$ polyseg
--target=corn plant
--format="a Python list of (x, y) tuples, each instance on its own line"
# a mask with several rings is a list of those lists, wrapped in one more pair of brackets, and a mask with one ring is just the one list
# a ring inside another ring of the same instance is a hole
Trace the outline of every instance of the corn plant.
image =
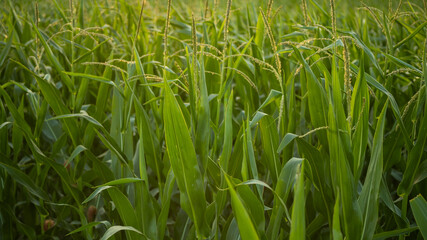
[(274, 1), (210, 0), (189, 2), (172, 0), (106, 0), (100, 1), (66, 0), (36, 1), (3, 0), (0, 10), (0, 239), (334, 239), (427, 239), (427, 163), (426, 159), (427, 123), (427, 5), (426, 1), (389, 1), (385, 3), (325, 0)]

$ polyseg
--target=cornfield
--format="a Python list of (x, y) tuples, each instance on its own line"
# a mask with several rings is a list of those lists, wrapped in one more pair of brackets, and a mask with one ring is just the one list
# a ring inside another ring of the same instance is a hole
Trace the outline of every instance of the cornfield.
[(244, 240), (267, 239), (427, 239), (427, 145), (427, 37), (427, 2), (413, 0), (376, 2), (320, 0), (279, 1), (207, 0), (202, 1), (152, 0), (104, 0), (96, 1), (74, 0), (3, 0), (0, 8), (0, 239), (240, 239)]

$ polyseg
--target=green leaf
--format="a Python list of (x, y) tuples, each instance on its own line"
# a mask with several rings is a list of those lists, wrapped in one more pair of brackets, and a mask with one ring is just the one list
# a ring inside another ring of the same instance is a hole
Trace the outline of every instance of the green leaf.
[(362, 237), (365, 239), (371, 239), (373, 236), (376, 228), (376, 224), (378, 217), (379, 190), (381, 182), (382, 177), (383, 165), (383, 140), (385, 120), (386, 111), (388, 106), (388, 102), (387, 101), (380, 115), (377, 125), (373, 141), (372, 147), (371, 160), (370, 160), (365, 180), (359, 199), (359, 203), (362, 213), (363, 218), (363, 222)]
[(9, 34), (8, 32), (8, 36), (6, 45), (2, 50), (0, 53), (0, 66), (3, 66), (3, 64), (5, 61), (8, 55), (12, 45), (13, 35), (13, 29), (12, 27)]
[[(308, 99), (309, 111), (312, 123), (315, 128), (327, 126), (328, 112), (328, 108), (326, 90), (321, 84), (301, 53), (296, 47), (293, 47), (296, 56), (298, 60), (303, 66), (306, 78), (307, 93)], [(319, 136), (322, 144), (326, 144), (327, 140), (324, 133), (319, 132)]]
[(257, 112), (261, 110), (261, 109), (265, 107), (280, 97), (281, 97), (282, 93), (279, 91), (272, 89), (267, 97), (264, 101), (260, 106), (257, 111)]
[(120, 178), (122, 179), (117, 179), (106, 183), (98, 186), (97, 187), (112, 186), (124, 184), (139, 182), (144, 181), (143, 179), (135, 178)]
[(206, 83), (206, 76), (204, 63), (203, 50), (200, 57), (200, 62), (203, 64), (200, 64), (200, 77), (198, 78), (199, 82), (200, 96), (198, 100), (198, 104), (197, 111), (198, 115), (197, 120), (196, 143), (195, 141), (196, 151), (200, 156), (203, 168), (203, 171), (206, 171), (207, 166), (208, 162), (209, 149), (210, 129), (210, 109), (208, 95), (208, 91)]
[(266, 162), (274, 184), (276, 183), (279, 175), (280, 165), (281, 167), (280, 159), (277, 153), (279, 138), (277, 130), (273, 117), (269, 116), (264, 116), (260, 122), (261, 136), (264, 153), (266, 157)]
[[(240, 184), (236, 185), (235, 189), (250, 217), (256, 229), (259, 236), (264, 235), (265, 225), (265, 207), (248, 185), (251, 184), (264, 184), (260, 181), (253, 180), (255, 181), (248, 181), (244, 184)], [(239, 182), (237, 179), (235, 183)], [(266, 184), (262, 185), (265, 186)]]
[(368, 56), (372, 63), (380, 74), (381, 74), (382, 77), (384, 74), (380, 66), (373, 53), (372, 52), (359, 37), (355, 32), (348, 32), (353, 38), (354, 39), (356, 44), (362, 48), (364, 52)]
[(168, 218), (168, 216), (170, 209), (170, 205), (172, 196), (172, 192), (175, 184), (175, 177), (173, 171), (170, 169), (165, 182), (165, 186), (163, 195), (161, 212), (158, 216), (157, 228), (158, 236), (159, 239), (163, 239), (164, 237), (165, 232)]
[(257, 111), (255, 114), (255, 115), (252, 119), (249, 124), (251, 128), (255, 126), (262, 118), (268, 115), (269, 114), (267, 114), (263, 112)]
[(423, 73), (423, 72), (410, 64), (403, 61), (399, 59), (398, 58), (386, 53), (383, 53), (385, 56), (393, 62), (403, 67), (406, 67), (413, 70), (420, 75)]
[[(367, 83), (377, 89), (383, 93), (387, 96), (389, 100), (394, 114), (396, 119), (397, 119), (401, 130), (404, 136), (405, 142), (407, 146), (407, 147), (412, 146), (412, 144), (408, 133), (403, 122), (399, 107), (395, 99), (391, 93), (380, 83), (373, 77), (365, 72), (365, 76)], [(352, 71), (357, 72), (359, 71), (359, 69), (356, 65), (352, 64), (350, 64), (350, 69), (351, 67)]]
[(94, 227), (95, 226), (100, 225), (98, 224), (103, 224), (107, 227), (109, 227), (111, 224), (107, 221), (102, 221), (98, 222), (92, 222), (82, 226), (72, 231), (66, 235), (66, 236), (80, 232)]
[(351, 99), (351, 114), (352, 124), (355, 128), (354, 132), (352, 136), (352, 148), (354, 163), (353, 167), (353, 171), (355, 175), (355, 179), (358, 179), (361, 174), (365, 157), (366, 149), (368, 143), (369, 119), (369, 110), (370, 102), (368, 89), (367, 84), (365, 77), (364, 65), (363, 60), (364, 58), (362, 54), (361, 61), (359, 71), (354, 88)]
[(413, 148), (409, 152), (406, 164), (406, 168), (403, 175), (403, 178), (398, 187), (397, 193), (401, 196), (409, 195), (412, 189), (416, 171), (420, 164), (423, 154), (421, 154), (424, 150), (426, 144), (427, 136), (427, 102), (424, 102), (424, 115), (421, 121), (420, 119), (421, 125), (418, 131), (417, 135), (418, 137)]
[(292, 212), (292, 218), (290, 234), (290, 240), (295, 240), (300, 239), (304, 240), (306, 236), (305, 229), (306, 228), (305, 223), (305, 200), (306, 202), (304, 191), (304, 163), (302, 161), (299, 175), (297, 178), (297, 182), (295, 187), (294, 198), (294, 202)]
[(104, 77), (83, 73), (69, 72), (64, 71), (62, 72), (70, 76), (77, 77), (85, 78), (89, 79), (103, 83), (113, 86), (118, 89), (121, 94), (123, 95), (120, 88), (111, 80)]
[(263, 15), (259, 14), (257, 19), (256, 32), (255, 40), (254, 41), (256, 45), (259, 49), (263, 49), (265, 33), (265, 28), (262, 16)]
[(330, 167), (330, 161), (324, 161), (329, 157), (324, 153), (323, 153), (303, 139), (297, 137), (297, 143), (298, 149), (306, 161), (306, 173), (307, 177), (311, 180), (315, 188), (318, 192), (314, 191), (315, 197), (320, 200), (315, 202), (320, 204), (318, 205), (316, 204), (323, 215), (328, 218), (329, 224), (332, 225), (332, 219), (333, 203), (334, 201), (331, 176)]
[(41, 188), (37, 186), (31, 178), (20, 170), (7, 164), (3, 162), (0, 162), (0, 167), (1, 167), (17, 182), (22, 185), (32, 194), (39, 198), (44, 200), (48, 200), (50, 198), (49, 197)]
[(411, 200), (410, 201), (411, 208), (414, 215), (414, 217), (422, 235), (426, 240), (427, 236), (427, 203), (423, 196), (419, 195), (418, 196)]
[(51, 120), (62, 119), (73, 118), (80, 117), (99, 127), (103, 128), (102, 124), (101, 124), (96, 120), (92, 117), (88, 115), (86, 111), (82, 110), (81, 109), (80, 113), (68, 114), (61, 115), (48, 119), (47, 120), (47, 121)]
[(33, 28), (35, 31), (38, 37), (44, 48), (44, 50), (47, 55), (49, 60), (53, 66), (60, 75), (62, 79), (68, 88), (70, 92), (74, 92), (75, 88), (72, 81), (64, 72), (64, 68), (61, 64), (56, 56), (53, 52), (36, 25), (32, 21)]
[(82, 203), (82, 204), (86, 204), (87, 203), (97, 196), (97, 195), (103, 191), (112, 187), (113, 186), (103, 186), (98, 188), (93, 192), (89, 195), (89, 197), (85, 199)]
[(241, 199), (234, 188), (234, 187), (227, 175), (224, 175), (228, 186), (231, 197), (231, 203), (234, 215), (235, 215), (240, 233), (241, 239), (244, 240), (257, 240), (260, 238), (259, 237), (250, 216), (247, 211)]
[[(356, 197), (356, 191), (353, 176), (348, 161), (344, 152), (344, 148), (340, 138), (339, 129), (336, 119), (337, 119), (331, 102), (330, 101), (329, 110), (329, 125), (328, 134), (330, 158), (330, 168), (332, 179), (332, 185), (333, 189), (339, 189), (340, 198), (342, 203), (342, 208), (343, 214), (345, 235), (355, 237), (353, 238), (359, 239), (361, 234), (360, 230), (362, 227), (362, 223), (361, 212)], [(339, 194), (335, 190), (335, 195)]]
[(281, 204), (281, 202), (286, 202), (293, 186), (296, 180), (297, 171), (304, 159), (298, 158), (293, 158), (288, 160), (281, 170), (275, 190), (277, 196), (275, 196), (273, 208), (269, 226), (268, 225), (267, 234), (268, 238), (273, 239), (277, 238), (279, 233), (280, 227), (284, 218), (282, 217), (285, 212), (285, 221), (286, 219), (290, 222), (291, 218), (286, 207)]
[(408, 41), (418, 34), (427, 24), (427, 22), (423, 22), (425, 23), (420, 24), (415, 30), (411, 32), (411, 34), (406, 37), (398, 43), (393, 46), (394, 49), (395, 47), (395, 49), (402, 45), (406, 42)]
[[(32, 75), (36, 80), (39, 87), (44, 97), (50, 106), (57, 115), (62, 115), (71, 114), (68, 108), (63, 101), (59, 90), (49, 82), (47, 80), (40, 77), (37, 74), (30, 70), (21, 63), (16, 61), (13, 61), (17, 64)], [(65, 128), (71, 138), (71, 139), (76, 147), (79, 137), (79, 130), (77, 127), (78, 125), (76, 121), (72, 119), (64, 119), (63, 123), (64, 123)]]
[(405, 234), (407, 234), (414, 231), (418, 229), (418, 227), (407, 227), (409, 228), (399, 229), (398, 229), (390, 231), (378, 233), (373, 236), (373, 239), (376, 240), (390, 239), (390, 238), (399, 236)]
[(231, 156), (233, 140), (232, 116), (233, 102), (233, 91), (231, 91), (230, 96), (226, 99), (225, 103), (225, 107), (224, 128), (223, 146), (221, 155), (219, 160), (220, 166), (226, 171), (224, 172), (228, 172), (228, 168), (230, 156)]
[(336, 200), (334, 208), (333, 219), (333, 227), (332, 231), (333, 239), (336, 240), (342, 240), (343, 238), (340, 225), (340, 201), (339, 194), (337, 194)]
[[(133, 227), (134, 228), (138, 230), (142, 229), (139, 219), (136, 215), (135, 210), (132, 206), (128, 199), (128, 197), (121, 192), (121, 191), (114, 187), (112, 187), (107, 189), (107, 191), (111, 199), (112, 199), (117, 210), (123, 223), (127, 226)], [(140, 239), (140, 236), (134, 232), (127, 232), (126, 235), (128, 239)], [(138, 231), (135, 231), (140, 234), (142, 234)]]
[(88, 51), (80, 56), (72, 62), (74, 64), (79, 63), (81, 61), (87, 56), (92, 53), (99, 48), (104, 44), (112, 40), (110, 39), (112, 38), (109, 38), (107, 39), (102, 42), (98, 44), (93, 48), (89, 51)]
[(78, 155), (82, 152), (87, 150), (87, 148), (81, 145), (78, 145), (71, 154), (69, 158), (68, 158), (66, 162), (67, 162), (68, 165), (69, 163), (70, 162)]
[(277, 150), (277, 153), (279, 153), (290, 143), (296, 138), (299, 137), (298, 135), (290, 133), (287, 133), (283, 139), (282, 140)]
[(165, 129), (165, 137), (167, 150), (171, 165), (177, 181), (180, 192), (180, 198), (182, 207), (187, 213), (193, 221), (197, 230), (197, 234), (201, 237), (205, 237), (207, 228), (205, 220), (206, 203), (205, 198), (205, 192), (202, 178), (198, 164), (195, 151), (184, 116), (168, 84), (165, 81), (165, 97), (163, 114)]
[[(120, 231), (129, 231), (134, 232), (140, 235), (142, 235), (142, 233), (133, 227), (129, 226), (112, 226), (105, 232), (101, 239), (102, 240), (106, 240), (113, 236), (115, 234)], [(134, 235), (137, 236), (139, 235)]]

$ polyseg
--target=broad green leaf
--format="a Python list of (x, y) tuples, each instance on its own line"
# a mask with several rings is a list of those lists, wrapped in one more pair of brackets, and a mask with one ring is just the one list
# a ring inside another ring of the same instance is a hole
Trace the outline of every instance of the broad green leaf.
[(279, 153), (290, 143), (296, 138), (299, 137), (298, 135), (290, 133), (287, 133), (282, 140), (277, 150), (277, 153)]
[(413, 70), (417, 73), (421, 75), (422, 73), (423, 72), (410, 64), (403, 61), (399, 59), (398, 58), (386, 53), (383, 53), (386, 57), (398, 65), (402, 65), (400, 66), (405, 67)]
[[(146, 177), (146, 167), (145, 162), (147, 162), (148, 166), (152, 168), (155, 172), (159, 179), (158, 178), (160, 189), (160, 191), (162, 187), (161, 180), (161, 170), (163, 165), (161, 161), (159, 161), (159, 156), (160, 148), (158, 139), (149, 121), (149, 117), (145, 110), (139, 103), (137, 98), (135, 98), (135, 112), (137, 123), (138, 131), (140, 139), (139, 154), (140, 161), (139, 165), (141, 177), (142, 178)], [(141, 143), (144, 146), (141, 149)]]
[[(294, 52), (298, 60), (303, 66), (305, 72), (307, 89), (308, 101), (310, 115), (312, 124), (315, 128), (327, 126), (328, 112), (328, 108), (326, 91), (319, 81), (299, 50), (294, 46)], [(327, 141), (324, 133), (319, 132), (319, 136), (321, 139), (322, 144), (326, 144)]]
[(232, 119), (233, 95), (233, 91), (231, 91), (230, 96), (229, 95), (228, 100), (225, 101), (225, 107), (224, 126), (224, 132), (222, 152), (219, 160), (220, 166), (226, 171), (224, 172), (228, 172), (229, 162), (230, 157), (232, 152), (233, 136)]
[(2, 50), (0, 53), (0, 66), (4, 66), (3, 65), (8, 55), (12, 45), (13, 35), (13, 29), (10, 29), (10, 34), (9, 32), (8, 36), (9, 34), (6, 45)]
[(99, 48), (104, 44), (112, 40), (111, 39), (110, 37), (109, 39), (107, 39), (97, 45), (89, 51), (88, 51), (77, 58), (71, 63), (75, 64), (81, 62), (84, 58), (92, 53)]
[(149, 184), (139, 181), (135, 183), (135, 207), (136, 215), (141, 218), (142, 229), (144, 233), (148, 238), (153, 239), (158, 239), (157, 234), (157, 218), (155, 210), (155, 204), (158, 204), (155, 200), (151, 195), (147, 186)]
[(274, 120), (271, 116), (266, 116), (261, 119), (260, 124), (261, 136), (262, 144), (264, 152), (266, 159), (266, 163), (270, 172), (274, 185), (277, 182), (279, 174), (281, 164), (280, 159), (277, 153), (279, 139), (276, 126)]
[(242, 200), (236, 191), (228, 176), (224, 175), (227, 183), (231, 198), (231, 203), (233, 211), (234, 214), (239, 228), (240, 234), (242, 240), (257, 240), (260, 238), (259, 237), (256, 230), (252, 220), (247, 211), (242, 201)]
[(427, 203), (425, 199), (420, 195), (418, 195), (418, 196), (411, 200), (410, 201), (411, 208), (415, 218), (417, 224), (421, 233), (424, 238), (427, 238)]
[(364, 52), (368, 56), (372, 63), (380, 74), (381, 74), (382, 77), (384, 74), (377, 60), (376, 60), (375, 56), (372, 52), (359, 37), (355, 32), (348, 32), (353, 38), (354, 39), (356, 44), (362, 48)]
[(263, 112), (257, 111), (255, 114), (255, 115), (252, 119), (249, 124), (251, 128), (255, 126), (255, 124), (256, 124), (264, 117), (268, 115), (269, 114), (267, 114)]
[(376, 129), (372, 145), (371, 157), (362, 191), (359, 197), (359, 204), (362, 212), (363, 220), (363, 224), (362, 237), (365, 239), (370, 239), (373, 237), (375, 230), (378, 217), (379, 190), (381, 182), (383, 170), (383, 140), (385, 120), (386, 111), (388, 106), (388, 102), (386, 102), (380, 115), (378, 120)]
[[(101, 76), (92, 75), (84, 73), (67, 72), (65, 71), (62, 73), (64, 73), (70, 76), (77, 77), (85, 78), (96, 81), (103, 83), (108, 84), (115, 87), (116, 88), (120, 90), (114, 82), (109, 79), (106, 78)], [(122, 92), (121, 94), (123, 94)]]
[[(247, 156), (249, 164), (250, 171), (254, 179), (257, 180), (259, 179), (258, 171), (256, 161), (253, 142), (251, 129), (249, 121), (249, 116), (247, 116), (247, 122), (246, 134), (244, 135), (246, 138), (246, 144), (243, 145), (246, 146)], [(258, 192), (261, 197), (262, 194), (260, 187), (259, 189), (258, 187)]]
[[(248, 185), (248, 182), (245, 182), (247, 184), (239, 184), (235, 186), (236, 192), (242, 201), (256, 229), (259, 236), (263, 236), (265, 229), (265, 207)], [(256, 183), (255, 182), (249, 182), (250, 183)]]
[(106, 225), (104, 226), (109, 227), (111, 224), (107, 221), (101, 221), (97, 222), (92, 222), (82, 226), (72, 231), (66, 235), (66, 236), (77, 233), (83, 231), (87, 229), (93, 228), (93, 227), (98, 225), (101, 224)]
[[(44, 78), (39, 77), (39, 76), (20, 63), (15, 61), (18, 65), (31, 74), (35, 78), (40, 89), (44, 97), (50, 106), (57, 115), (61, 115), (70, 114), (69, 110), (63, 101), (60, 94), (59, 90)], [(76, 147), (79, 137), (79, 130), (77, 127), (78, 125), (76, 121), (72, 119), (64, 119), (63, 122), (66, 130), (70, 136), (70, 137)]]
[(397, 193), (401, 196), (409, 195), (412, 189), (416, 171), (421, 161), (423, 154), (421, 154), (424, 150), (426, 144), (427, 136), (427, 102), (424, 102), (424, 115), (421, 121), (420, 119), (421, 125), (418, 130), (417, 137), (414, 147), (410, 150), (408, 156), (406, 164), (406, 168), (403, 175), (403, 178), (398, 187)]
[(122, 179), (117, 179), (106, 183), (101, 185), (97, 186), (97, 188), (107, 186), (112, 186), (125, 184), (139, 182), (144, 181), (143, 179), (135, 178), (120, 178)]
[(396, 205), (393, 201), (391, 194), (387, 185), (386, 186), (386, 182), (383, 177), (381, 182), (380, 189), (380, 198), (389, 209), (398, 216), (401, 217), (401, 211)]
[(95, 191), (90, 194), (90, 196), (85, 199), (82, 203), (82, 204), (86, 204), (87, 203), (97, 196), (97, 195), (103, 191), (112, 187), (113, 186), (102, 186), (104, 187), (100, 187), (95, 190)]
[(265, 107), (280, 97), (279, 96), (283, 95), (282, 94), (281, 92), (273, 89), (274, 90), (271, 90), (269, 94), (262, 104), (260, 106), (257, 111), (257, 112), (261, 110), (261, 109)]
[(263, 49), (265, 33), (265, 28), (261, 13), (260, 15), (259, 13), (258, 15), (256, 29), (256, 36), (254, 41), (256, 45), (259, 49)]
[(333, 218), (333, 226), (332, 235), (334, 240), (342, 240), (343, 238), (340, 225), (340, 202), (339, 195), (338, 193), (334, 207)]
[[(404, 136), (405, 142), (407, 146), (412, 146), (412, 144), (410, 140), (409, 135), (403, 123), (403, 122), (399, 107), (393, 95), (380, 83), (374, 78), (370, 75), (365, 72), (365, 76), (367, 83), (380, 91), (385, 94), (388, 98), (390, 102), (393, 112), (395, 116), (398, 121), (399, 125)], [(359, 69), (356, 65), (352, 64), (350, 64), (350, 69), (351, 67), (352, 71), (357, 72), (359, 71)]]
[(425, 23), (420, 24), (415, 30), (411, 32), (411, 34), (406, 37), (398, 43), (393, 46), (393, 48), (397, 48), (404, 44), (404, 43), (408, 41), (418, 34), (427, 24), (427, 22), (423, 22)]
[(112, 136), (104, 131), (104, 134), (95, 129), (95, 131), (100, 139), (111, 152), (115, 154), (123, 165), (129, 168), (128, 161), (126, 156), (115, 141)]
[(330, 161), (325, 161), (327, 155), (323, 153), (303, 139), (298, 138), (297, 141), (298, 150), (306, 160), (305, 164), (306, 164), (305, 168), (307, 169), (306, 174), (307, 178), (310, 178), (315, 188), (319, 192), (314, 191), (315, 195), (319, 200), (315, 203), (319, 203), (318, 208), (323, 215), (328, 218), (330, 225), (332, 224), (333, 205), (334, 199), (333, 194), (334, 192), (332, 188), (330, 169)]
[[(137, 234), (142, 235), (142, 233), (133, 227), (129, 226), (111, 226), (104, 234), (101, 239), (102, 240), (106, 240), (110, 238), (115, 234), (120, 231), (125, 231), (137, 233)], [(139, 236), (137, 235), (136, 235), (134, 236)]]
[(67, 160), (67, 164), (72, 161), (74, 161), (72, 160), (82, 152), (87, 150), (87, 148), (83, 147), (85, 146), (80, 145), (78, 146), (77, 146), (71, 154), (69, 158)]
[(373, 239), (375, 240), (379, 240), (388, 239), (399, 236), (401, 235), (410, 233), (418, 229), (417, 225), (416, 227), (410, 227), (402, 229), (398, 229), (390, 231), (378, 233), (373, 236)]
[(32, 153), (39, 164), (45, 164), (50, 167), (52, 167), (59, 176), (64, 184), (65, 188), (68, 192), (74, 199), (77, 203), (81, 202), (76, 194), (76, 190), (70, 187), (71, 181), (70, 177), (62, 164), (59, 164), (45, 156), (45, 155), (36, 144), (30, 128), (26, 121), (22, 117), (19, 113), (9, 96), (2, 87), (0, 89), (0, 93), (4, 98), (11, 113), (14, 118), (15, 122), (23, 132), (26, 141)]
[(363, 56), (361, 61), (359, 71), (353, 91), (351, 99), (351, 113), (352, 127), (356, 127), (352, 136), (352, 148), (354, 164), (353, 169), (356, 181), (361, 174), (365, 157), (366, 149), (368, 143), (369, 119), (369, 112), (370, 100), (366, 80), (364, 76), (365, 72), (364, 69)]
[[(339, 189), (340, 198), (342, 203), (343, 218), (345, 234), (346, 236), (350, 236), (359, 239), (361, 234), (360, 230), (362, 227), (362, 221), (361, 212), (356, 197), (356, 191), (353, 176), (351, 172), (350, 167), (345, 154), (340, 137), (338, 125), (336, 121), (336, 116), (331, 102), (330, 101), (329, 110), (329, 125), (328, 134), (330, 158), (331, 157), (330, 168), (332, 179), (332, 186)], [(337, 193), (335, 190), (335, 196)]]
[(159, 239), (160, 239), (164, 238), (168, 217), (168, 216), (170, 209), (170, 205), (172, 196), (172, 192), (175, 184), (175, 177), (173, 171), (170, 169), (166, 179), (163, 197), (162, 202), (162, 206), (161, 211), (158, 217), (157, 228), (159, 229), (157, 230)]
[(304, 191), (304, 162), (302, 162), (299, 174), (297, 177), (296, 184), (294, 190), (294, 202), (292, 210), (292, 218), (290, 234), (290, 240), (302, 239), (303, 240), (306, 238), (305, 211), (305, 203), (306, 201)]
[(163, 113), (165, 129), (165, 137), (167, 150), (171, 165), (175, 175), (180, 191), (180, 201), (183, 208), (194, 222), (197, 230), (197, 234), (201, 237), (205, 237), (207, 228), (204, 215), (206, 210), (205, 191), (193, 144), (182, 112), (168, 84), (165, 81), (165, 97)]
[[(279, 234), (280, 226), (284, 218), (289, 220), (291, 220), (286, 208), (282, 206), (281, 201), (286, 202), (289, 196), (291, 190), (296, 180), (297, 171), (304, 159), (298, 158), (292, 158), (285, 164), (281, 171), (275, 190), (277, 196), (275, 196), (273, 208), (269, 226), (267, 230), (267, 236), (271, 239), (277, 238), (278, 234)], [(284, 212), (286, 215), (283, 217)]]
[(198, 116), (197, 121), (196, 140), (195, 144), (196, 148), (196, 152), (199, 154), (203, 168), (203, 172), (205, 172), (207, 167), (208, 162), (209, 148), (210, 142), (209, 144), (210, 134), (210, 109), (208, 95), (208, 91), (206, 83), (206, 76), (204, 62), (203, 53), (203, 49), (200, 58), (200, 75), (198, 84), (200, 91), (197, 108)]
[(32, 22), (33, 26), (33, 28), (37, 34), (38, 38), (42, 44), (47, 55), (49, 60), (56, 70), (60, 75), (62, 79), (68, 88), (70, 92), (74, 92), (75, 88), (72, 81), (64, 72), (64, 68), (56, 56), (53, 52), (36, 25)]
[(0, 162), (0, 167), (4, 169), (14, 180), (22, 185), (32, 194), (39, 198), (44, 200), (48, 200), (49, 197), (39, 186), (38, 187), (30, 177), (20, 170), (3, 162)]
[[(126, 195), (124, 195), (121, 191), (114, 187), (113, 187), (106, 189), (111, 199), (112, 199), (117, 210), (123, 223), (127, 226), (133, 227), (134, 228), (138, 230), (142, 230), (139, 219), (136, 214), (134, 209), (128, 199)], [(126, 232), (126, 235), (128, 239), (140, 239), (140, 236), (134, 232)], [(141, 232), (136, 232), (139, 233)]]
[(90, 122), (99, 127), (103, 128), (102, 124), (101, 124), (96, 120), (92, 117), (87, 114), (88, 113), (83, 110), (81, 110), (80, 113), (70, 114), (66, 114), (57, 116), (50, 119), (47, 119), (47, 121), (52, 120), (58, 119), (62, 119), (73, 118), (80, 117)]

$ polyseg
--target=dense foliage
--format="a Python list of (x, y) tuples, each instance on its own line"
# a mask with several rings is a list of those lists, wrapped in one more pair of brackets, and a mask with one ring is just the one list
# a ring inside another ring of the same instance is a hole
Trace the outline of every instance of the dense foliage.
[(105, 0), (101, 1), (67, 0), (34, 1), (3, 0), (0, 8), (0, 238), (5, 239), (225, 239), (418, 239), (427, 238), (426, 142), (427, 138), (426, 49), (427, 1), (385, 1), (380, 8), (361, 2), (325, 0), (301, 0), (296, 3), (230, 1), (145, 1)]

